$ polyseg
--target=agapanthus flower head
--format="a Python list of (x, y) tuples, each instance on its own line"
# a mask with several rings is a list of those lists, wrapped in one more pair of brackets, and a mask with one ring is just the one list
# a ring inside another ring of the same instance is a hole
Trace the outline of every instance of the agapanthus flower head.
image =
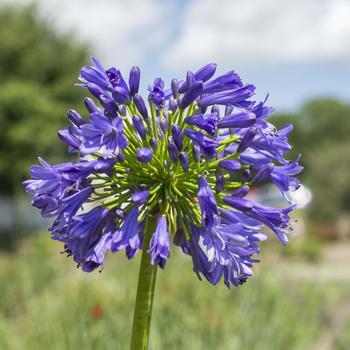
[[(105, 253), (124, 250), (128, 258), (134, 257), (141, 248), (150, 255), (150, 263), (164, 268), (170, 256), (171, 241), (180, 247), (184, 253), (192, 258), (193, 269), (199, 278), (205, 277), (213, 285), (222, 279), (227, 286), (242, 284), (253, 273), (254, 255), (260, 253), (259, 243), (267, 238), (261, 228), (267, 226), (286, 244), (290, 226), (290, 213), (295, 206), (280, 209), (266, 206), (252, 201), (249, 196), (250, 189), (264, 182), (270, 182), (276, 185), (283, 195), (298, 188), (299, 182), (295, 177), (303, 168), (298, 164), (300, 156), (292, 162), (284, 158), (291, 148), (288, 142), (289, 124), (279, 130), (266, 120), (274, 111), (263, 102), (252, 101), (255, 90), (253, 85), (243, 83), (237, 73), (233, 71), (214, 77), (217, 64), (209, 64), (194, 72), (189, 71), (184, 79), (174, 79), (167, 85), (160, 77), (153, 81), (145, 98), (139, 92), (141, 72), (136, 66), (125, 76), (115, 66), (107, 69), (94, 57), (91, 66), (82, 67), (79, 86), (93, 95), (84, 99), (87, 112), (85, 117), (73, 110), (68, 111), (69, 127), (59, 131), (59, 136), (68, 146), (68, 151), (78, 153), (78, 160), (74, 162), (52, 165), (39, 158), (41, 166), (35, 165), (30, 168), (31, 179), (24, 182), (26, 191), (33, 194), (33, 205), (41, 210), (43, 216), (55, 218), (50, 229), (53, 239), (64, 242), (65, 250), (87, 272), (103, 267)], [(147, 238), (145, 229), (151, 219), (154, 223), (154, 232)]]

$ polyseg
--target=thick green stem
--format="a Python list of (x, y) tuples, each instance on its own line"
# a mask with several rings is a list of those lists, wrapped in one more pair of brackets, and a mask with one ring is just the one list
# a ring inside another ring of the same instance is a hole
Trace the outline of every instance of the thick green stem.
[(140, 267), (136, 300), (134, 314), (132, 336), (130, 350), (147, 350), (148, 346), (150, 328), (154, 293), (157, 271), (157, 267), (150, 264), (150, 256), (147, 252), (152, 235), (155, 229), (157, 219), (153, 217), (149, 216), (146, 221), (145, 234)]

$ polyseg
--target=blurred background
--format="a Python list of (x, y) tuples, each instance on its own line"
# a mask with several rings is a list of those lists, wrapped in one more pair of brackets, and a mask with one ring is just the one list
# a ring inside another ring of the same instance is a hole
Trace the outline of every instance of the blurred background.
[[(151, 336), (150, 349), (284, 349), (350, 349), (350, 131), (350, 2), (346, 0), (282, 0), (252, 1), (209, 0), (199, 1), (113, 0), (9, 1), (0, 0), (0, 325), (0, 349), (128, 349), (139, 260), (128, 261), (121, 255), (108, 256), (104, 273), (86, 274), (76, 269), (72, 262), (59, 253), (63, 247), (50, 239), (46, 229), (48, 225), (30, 205), (30, 197), (25, 195), (21, 183), (28, 175), (28, 168), (39, 154), (50, 162), (66, 160), (65, 146), (58, 141), (56, 131), (67, 124), (65, 114), (70, 106), (82, 112), (83, 91), (73, 86), (81, 66), (87, 64), (91, 55), (98, 56), (105, 66), (114, 65), (127, 72), (133, 65), (140, 65), (144, 90), (158, 75), (169, 82), (172, 77), (183, 77), (188, 69), (193, 70), (209, 62), (217, 62), (219, 73), (234, 68), (245, 81), (256, 84), (259, 100), (270, 94), (269, 103), (278, 110), (272, 121), (279, 127), (288, 122), (293, 123), (291, 160), (301, 153), (304, 169), (301, 178), (304, 185), (292, 199), (300, 206), (295, 215), (294, 233), (288, 248), (282, 248), (274, 237), (262, 245), (262, 264), (256, 268), (256, 275), (247, 284), (229, 291), (223, 286), (213, 287), (204, 281), (200, 282), (193, 273), (190, 260), (174, 250), (166, 269), (158, 274), (156, 297)], [(272, 187), (262, 187), (253, 194), (264, 204), (285, 205)]]

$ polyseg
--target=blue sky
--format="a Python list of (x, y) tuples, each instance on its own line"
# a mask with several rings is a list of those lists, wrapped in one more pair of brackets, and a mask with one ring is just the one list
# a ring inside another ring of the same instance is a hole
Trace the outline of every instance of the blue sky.
[(42, 14), (61, 31), (71, 33), (77, 37), (90, 43), (91, 54), (98, 56), (105, 65), (113, 65), (125, 70), (136, 64), (142, 68), (144, 88), (159, 75), (169, 82), (172, 77), (184, 77), (187, 70), (193, 70), (208, 62), (218, 62), (218, 72), (224, 72), (232, 68), (240, 74), (244, 80), (257, 86), (257, 97), (262, 98), (270, 92), (270, 103), (280, 111), (293, 110), (309, 98), (333, 96), (350, 101), (350, 0), (344, 0), (248, 0), (194, 0), (190, 1), (150, 0), (73, 0), (38, 0)]

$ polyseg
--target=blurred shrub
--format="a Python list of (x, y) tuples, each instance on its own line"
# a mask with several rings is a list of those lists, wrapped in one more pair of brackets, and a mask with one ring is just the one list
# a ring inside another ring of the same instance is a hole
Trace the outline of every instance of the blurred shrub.
[(321, 255), (323, 250), (323, 242), (318, 239), (314, 237), (308, 237), (298, 241), (296, 240), (291, 243), (293, 244), (288, 244), (282, 252), (286, 255), (294, 258), (300, 259), (300, 258), (310, 262), (317, 262), (321, 259)]
[(35, 6), (26, 6), (22, 7), (12, 5), (0, 7), (0, 40), (1, 44), (0, 57), (0, 123), (1, 127), (0, 150), (0, 191), (3, 195), (15, 193), (20, 181), (28, 177), (28, 166), (36, 161), (35, 156), (39, 154), (53, 161), (63, 157), (65, 147), (58, 140), (56, 136), (57, 129), (66, 125), (65, 114), (67, 107), (71, 105), (76, 106), (82, 95), (82, 90), (72, 87), (72, 82), (76, 80), (76, 73), (86, 59), (86, 46), (79, 43), (70, 35), (57, 34), (50, 24), (40, 17)]
[[(327, 318), (342, 297), (350, 291), (346, 284), (339, 286), (326, 280), (322, 282), (316, 278), (299, 279), (298, 275), (280, 270), (281, 265), (264, 259), (264, 265), (257, 269), (257, 274), (245, 285), (228, 291), (222, 283), (214, 287), (204, 281), (200, 282), (193, 272), (190, 260), (175, 251), (165, 270), (158, 271), (150, 349), (198, 349), (301, 350), (312, 349), (313, 345), (327, 328)], [(52, 350), (71, 349), (127, 349), (129, 344), (139, 258), (129, 261), (120, 254), (108, 255), (104, 272), (87, 274), (74, 268), (73, 262), (58, 253), (59, 244), (51, 241), (47, 235), (38, 235), (23, 241), (16, 254), (0, 255), (0, 280), (5, 282), (0, 301), (0, 349), (48, 349)]]

